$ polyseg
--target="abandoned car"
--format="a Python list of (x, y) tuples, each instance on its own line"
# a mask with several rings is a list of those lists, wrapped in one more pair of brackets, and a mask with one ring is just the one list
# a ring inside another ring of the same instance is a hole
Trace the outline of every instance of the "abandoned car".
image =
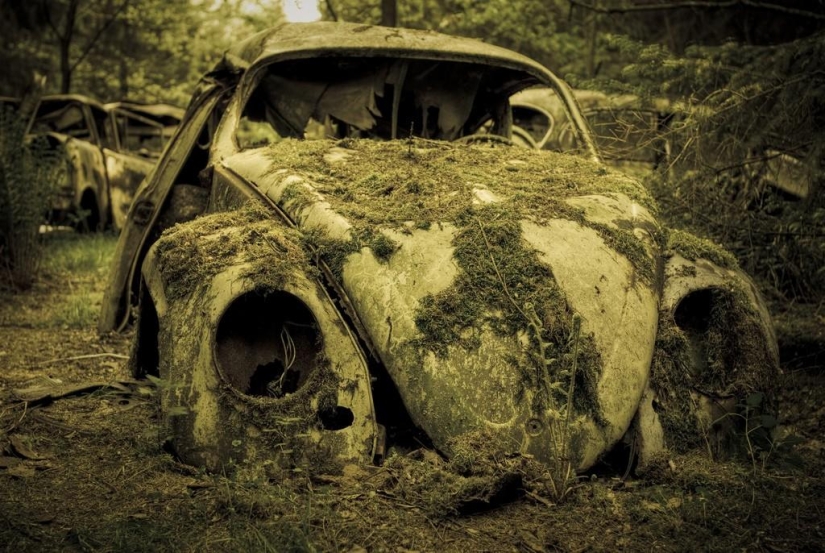
[[(55, 146), (59, 146), (66, 158), (67, 170), (52, 206), (51, 221), (59, 223), (71, 223), (82, 229), (94, 230), (108, 226), (118, 230), (122, 228), (134, 194), (143, 179), (153, 167), (162, 147), (157, 145), (168, 137), (175, 126), (174, 115), (170, 113), (160, 117), (130, 109), (130, 104), (105, 106), (90, 98), (78, 95), (57, 95), (42, 97), (29, 133), (46, 135)], [(146, 146), (146, 135), (155, 136), (154, 157)], [(136, 134), (144, 137), (142, 148), (133, 148)], [(178, 122), (183, 112), (178, 112)]]
[[(201, 82), (176, 134), (137, 195), (120, 238), (99, 324), (101, 333), (136, 325), (131, 364), (136, 374), (158, 377), (163, 416), (174, 450), (183, 461), (215, 470), (252, 462), (330, 471), (335, 464), (379, 462), (407, 425), (448, 458), (461, 437), (485, 435), (484, 444), (499, 453), (525, 456), (548, 466), (585, 470), (618, 444), (631, 442), (644, 461), (667, 447), (707, 447), (724, 413), (750, 393), (768, 392), (777, 369), (776, 344), (769, 318), (754, 287), (729, 254), (712, 244), (659, 225), (653, 201), (637, 182), (604, 166), (569, 88), (542, 65), (515, 53), (477, 41), (422, 31), (322, 22), (282, 25), (234, 46)], [(551, 87), (562, 101), (580, 146), (580, 155), (513, 147), (511, 95), (534, 85)]]

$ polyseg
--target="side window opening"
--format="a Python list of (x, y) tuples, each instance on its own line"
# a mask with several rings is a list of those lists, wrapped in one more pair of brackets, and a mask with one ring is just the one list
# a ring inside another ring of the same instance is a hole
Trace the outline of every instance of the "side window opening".
[(44, 102), (38, 110), (33, 129), (34, 133), (43, 132), (54, 132), (63, 134), (87, 141), (92, 139), (92, 134), (80, 105), (75, 103), (55, 102)]
[(555, 126), (555, 122), (551, 114), (541, 111), (523, 106), (514, 105), (512, 109), (514, 124), (527, 132), (536, 143), (542, 143), (552, 132)]
[(100, 142), (100, 146), (109, 149), (116, 149), (117, 144), (115, 137), (111, 132), (111, 127), (108, 123), (110, 119), (110, 115), (108, 112), (96, 107), (90, 106), (93, 119)]
[(122, 150), (145, 157), (158, 157), (164, 145), (163, 125), (137, 116), (132, 116), (123, 112), (116, 112), (116, 118), (119, 137)]

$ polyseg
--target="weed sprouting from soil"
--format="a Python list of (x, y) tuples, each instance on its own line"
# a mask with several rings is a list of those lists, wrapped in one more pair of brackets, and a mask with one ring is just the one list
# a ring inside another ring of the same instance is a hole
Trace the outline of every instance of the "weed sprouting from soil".
[(100, 298), (95, 302), (89, 294), (75, 294), (67, 297), (56, 310), (53, 321), (56, 325), (79, 329), (91, 327), (96, 323), (100, 307)]

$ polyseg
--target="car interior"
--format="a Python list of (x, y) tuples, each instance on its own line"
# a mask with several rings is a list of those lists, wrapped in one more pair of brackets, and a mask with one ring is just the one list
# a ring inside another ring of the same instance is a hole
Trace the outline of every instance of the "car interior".
[(300, 138), (369, 138), (379, 140), (405, 139), (411, 136), (424, 139), (452, 141), (472, 136), (480, 131), (509, 139), (512, 131), (512, 115), (508, 100), (513, 93), (537, 82), (532, 75), (504, 68), (464, 62), (413, 59), (339, 58), (321, 58), (272, 64), (260, 79), (244, 109), (236, 137), (241, 148), (255, 147), (283, 137)]

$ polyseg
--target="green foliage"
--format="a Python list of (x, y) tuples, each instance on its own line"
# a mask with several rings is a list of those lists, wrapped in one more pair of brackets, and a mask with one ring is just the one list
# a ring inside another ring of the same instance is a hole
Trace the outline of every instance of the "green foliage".
[[(537, 60), (562, 75), (569, 72), (583, 72), (585, 43), (579, 24), (568, 17), (569, 5), (566, 0), (522, 0), (516, 3), (508, 0), (490, 0), (482, 2), (477, 0), (411, 0), (398, 3), (398, 25), (402, 27), (429, 29), (449, 34), (475, 38), (514, 50)], [(380, 5), (378, 1), (366, 3), (354, 0), (337, 0), (333, 2), (339, 20), (377, 24), (381, 21)]]
[[(241, 0), (207, 0), (199, 2), (188, 0), (45, 0), (31, 13), (0, 3), (0, 33), (3, 37), (0, 58), (7, 76), (0, 84), (0, 94), (19, 95), (34, 69), (48, 76), (49, 93), (65, 91), (92, 95), (106, 102), (126, 98), (151, 102), (163, 101), (181, 105), (186, 104), (198, 79), (213, 67), (225, 50), (232, 44), (281, 21), (282, 15), (279, 3), (250, 2)], [(75, 10), (73, 19), (69, 17), (73, 5)]]
[(78, 293), (67, 296), (64, 302), (56, 306), (53, 319), (53, 323), (58, 327), (75, 329), (86, 329), (93, 328), (97, 319), (100, 306), (88, 293)]
[(737, 419), (739, 423), (737, 426), (745, 446), (744, 452), (751, 462), (754, 477), (759, 472), (765, 473), (770, 461), (776, 461), (777, 466), (785, 468), (799, 468), (802, 464), (802, 460), (794, 448), (805, 440), (800, 437), (780, 429), (778, 417), (775, 408), (768, 400), (764, 393), (758, 391), (750, 394), (741, 402), (737, 406), (737, 411), (725, 414), (720, 420), (727, 418)]
[(25, 136), (25, 121), (12, 108), (2, 107), (0, 111), (0, 254), (6, 266), (10, 268), (12, 284), (27, 289), (33, 281), (40, 257), (39, 228), (51, 204), (51, 199), (64, 168), (60, 151), (50, 146), (45, 136), (27, 140)]
[(44, 273), (57, 279), (65, 278), (68, 273), (96, 279), (103, 279), (109, 268), (109, 263), (115, 252), (118, 237), (109, 233), (90, 233), (83, 235), (76, 233), (65, 234), (58, 231), (49, 235), (46, 245), (46, 250), (41, 267)]
[(651, 181), (663, 212), (674, 224), (722, 243), (737, 256), (740, 266), (759, 277), (783, 298), (814, 302), (822, 300), (825, 283), (825, 201), (822, 189), (825, 151), (825, 75), (819, 67), (825, 56), (825, 33), (792, 42), (775, 46), (751, 46), (729, 43), (716, 47), (691, 46), (679, 57), (660, 45), (644, 45), (619, 36), (611, 38), (612, 45), (634, 61), (622, 70), (621, 79), (593, 81), (584, 84), (637, 95), (645, 99), (670, 98), (671, 120), (665, 134), (673, 154), (667, 167)]

